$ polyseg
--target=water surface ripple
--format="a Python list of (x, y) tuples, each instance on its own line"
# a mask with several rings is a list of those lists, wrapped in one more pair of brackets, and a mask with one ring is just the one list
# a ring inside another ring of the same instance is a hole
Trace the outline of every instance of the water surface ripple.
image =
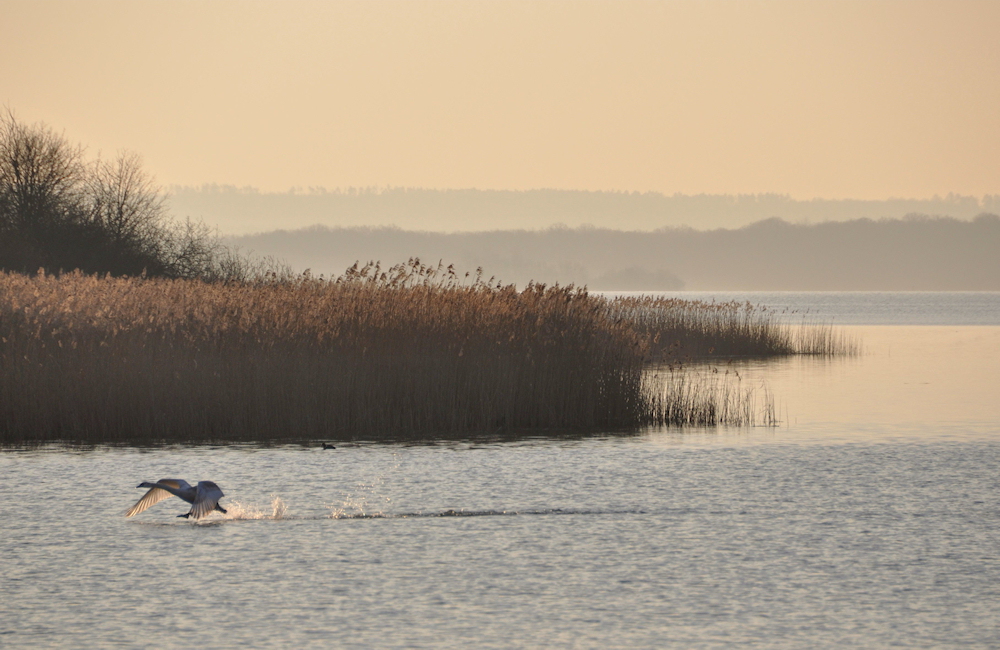
[[(5, 496), (1, 581), (0, 638), (5, 647), (101, 646), (220, 647), (721, 647), (747, 643), (778, 647), (995, 647), (1000, 596), (1000, 493), (996, 480), (1000, 443), (994, 441), (772, 444), (748, 430), (740, 443), (693, 432), (684, 442), (669, 434), (496, 445), (368, 446), (332, 451), (296, 448), (8, 453), (0, 456), (0, 488)], [(130, 520), (121, 515), (140, 493), (137, 481), (177, 474), (180, 467), (189, 479), (214, 478), (238, 512), (197, 523), (175, 518), (187, 505), (171, 499)]]

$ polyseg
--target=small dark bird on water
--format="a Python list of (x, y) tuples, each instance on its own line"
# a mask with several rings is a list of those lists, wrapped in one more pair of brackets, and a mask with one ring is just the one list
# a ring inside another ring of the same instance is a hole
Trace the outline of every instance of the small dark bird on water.
[(226, 513), (225, 509), (218, 505), (218, 501), (225, 495), (213, 481), (200, 481), (195, 488), (182, 479), (161, 479), (155, 483), (145, 482), (140, 483), (136, 488), (150, 488), (147, 493), (126, 512), (126, 517), (131, 517), (140, 513), (159, 502), (173, 495), (193, 505), (189, 512), (177, 517), (200, 519), (215, 511)]
[(328, 443), (323, 443), (323, 447), (321, 447), (325, 450), (330, 449), (336, 449), (336, 447), (332, 445), (326, 444)]

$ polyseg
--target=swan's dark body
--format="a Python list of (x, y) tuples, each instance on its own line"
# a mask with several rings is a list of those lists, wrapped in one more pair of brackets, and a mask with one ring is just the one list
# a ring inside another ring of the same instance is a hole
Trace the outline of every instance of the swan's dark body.
[(200, 481), (196, 486), (192, 486), (182, 479), (161, 479), (155, 483), (145, 482), (140, 483), (136, 488), (149, 488), (146, 494), (126, 512), (126, 517), (130, 517), (140, 513), (171, 495), (176, 496), (193, 505), (189, 512), (177, 517), (200, 519), (206, 516), (214, 510), (224, 513), (228, 512), (217, 503), (224, 495), (220, 488), (213, 481)]

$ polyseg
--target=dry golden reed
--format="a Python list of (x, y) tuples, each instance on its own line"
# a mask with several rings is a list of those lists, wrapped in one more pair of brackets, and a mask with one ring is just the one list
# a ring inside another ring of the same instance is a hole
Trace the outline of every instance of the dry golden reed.
[(609, 302), (609, 316), (629, 322), (646, 343), (651, 360), (668, 362), (697, 361), (713, 358), (754, 357), (769, 357), (793, 354), (826, 355), (858, 354), (859, 343), (828, 324), (803, 322), (797, 325), (782, 323), (782, 314), (770, 308), (746, 302), (732, 301), (723, 303), (645, 296), (635, 297), (619, 297)]
[(17, 444), (49, 441), (127, 443), (348, 439), (414, 439), (507, 431), (628, 429), (650, 424), (752, 424), (759, 419), (742, 390), (698, 387), (647, 372), (647, 362), (655, 356), (735, 353), (742, 339), (747, 354), (791, 353), (784, 329), (748, 316), (745, 309), (709, 307), (678, 301), (608, 300), (577, 288), (530, 285), (521, 291), (486, 280), (457, 278), (451, 270), (411, 262), (383, 271), (377, 263), (352, 269), (342, 278), (224, 284), (189, 280), (0, 274), (0, 444)]

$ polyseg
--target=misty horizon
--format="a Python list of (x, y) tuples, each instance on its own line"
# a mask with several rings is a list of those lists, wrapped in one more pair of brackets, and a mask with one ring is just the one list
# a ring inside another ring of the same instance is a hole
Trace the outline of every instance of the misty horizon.
[(475, 274), (479, 267), (485, 276), (522, 287), (531, 282), (585, 285), (596, 290), (759, 290), (1000, 291), (1000, 216), (984, 213), (971, 221), (914, 215), (901, 219), (863, 219), (807, 225), (771, 218), (733, 229), (700, 230), (673, 228), (650, 232), (581, 227), (559, 227), (540, 230), (501, 230), (451, 233), (405, 230), (398, 227), (313, 227), (225, 238), (227, 242), (248, 253), (283, 260), (299, 273), (309, 269), (313, 275), (339, 276), (352, 264), (379, 260), (384, 268), (417, 257), (428, 264), (454, 264), (459, 273)]
[(227, 236), (241, 236), (320, 225), (334, 228), (395, 226), (406, 230), (434, 232), (482, 232), (500, 230), (538, 230), (554, 227), (587, 227), (631, 231), (651, 231), (680, 227), (702, 230), (738, 228), (766, 219), (777, 218), (794, 223), (812, 224), (860, 219), (892, 219), (915, 215), (971, 220), (980, 214), (1000, 214), (1000, 193), (977, 197), (953, 193), (928, 199), (890, 198), (879, 200), (851, 199), (793, 199), (789, 194), (769, 193), (745, 194), (690, 194), (678, 193), (544, 189), (528, 190), (500, 190), (467, 188), (441, 189), (399, 187), (293, 188), (284, 192), (270, 192), (247, 186), (205, 184), (198, 187), (173, 186), (168, 189), (169, 206), (175, 217), (201, 219)]

